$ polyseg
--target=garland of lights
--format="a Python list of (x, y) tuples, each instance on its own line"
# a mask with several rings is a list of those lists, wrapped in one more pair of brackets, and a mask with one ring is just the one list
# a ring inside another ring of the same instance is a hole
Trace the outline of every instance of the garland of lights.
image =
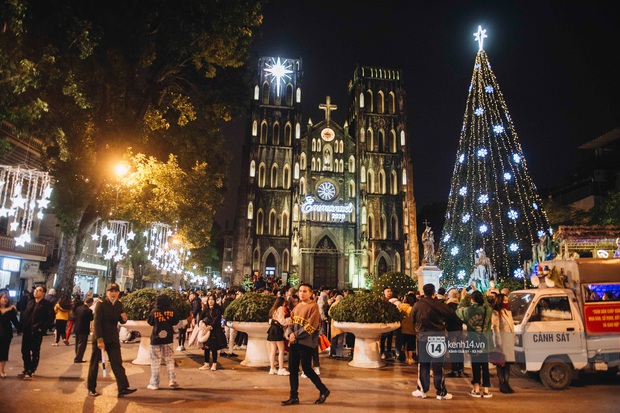
[(541, 200), (531, 179), (522, 149), (506, 104), (483, 47), (486, 31), (480, 27), (475, 35), (480, 46), (476, 56), (452, 179), (446, 216), (439, 251), (439, 265), (444, 271), (444, 283), (451, 285), (463, 284), (474, 268), (475, 252), (481, 249), (486, 253), (501, 279), (510, 276), (522, 278), (524, 274), (521, 264), (531, 251), (532, 244), (543, 234), (551, 233)]
[(30, 242), (33, 222), (43, 220), (43, 211), (49, 204), (52, 191), (50, 175), (46, 172), (10, 166), (0, 165), (0, 217), (7, 217), (10, 233), (19, 232), (19, 235), (15, 237), (15, 245), (23, 247), (26, 242)]

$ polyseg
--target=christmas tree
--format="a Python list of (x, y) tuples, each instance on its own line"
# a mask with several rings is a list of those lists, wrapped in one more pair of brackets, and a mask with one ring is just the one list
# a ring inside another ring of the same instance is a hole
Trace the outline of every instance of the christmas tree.
[(547, 218), (528, 169), (508, 108), (482, 45), (487, 32), (479, 27), (476, 39), (479, 43), (479, 50), (476, 56), (451, 184), (445, 222), (439, 244), (439, 267), (444, 270), (443, 285), (463, 285), (468, 281), (476, 263), (476, 254), (484, 250), (500, 280), (513, 276), (519, 278), (524, 277), (523, 260), (531, 258), (532, 245), (543, 235), (550, 232)]

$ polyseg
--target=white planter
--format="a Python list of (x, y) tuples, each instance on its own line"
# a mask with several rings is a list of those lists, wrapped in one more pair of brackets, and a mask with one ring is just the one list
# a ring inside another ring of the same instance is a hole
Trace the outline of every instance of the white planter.
[(398, 329), (401, 326), (399, 322), (387, 324), (378, 323), (334, 322), (334, 327), (355, 335), (354, 356), (349, 365), (353, 367), (368, 368), (381, 368), (387, 364), (381, 359), (380, 346), (380, 339), (382, 334)]
[(126, 323), (121, 325), (122, 328), (133, 331), (138, 331), (141, 335), (138, 353), (136, 359), (132, 361), (132, 364), (141, 365), (150, 365), (150, 351), (152, 326), (150, 326), (146, 320), (128, 320)]
[(233, 329), (237, 331), (248, 333), (248, 340), (245, 358), (240, 364), (249, 367), (261, 367), (270, 366), (268, 343), (267, 342), (267, 331), (269, 327), (268, 322), (232, 322), (231, 324)]

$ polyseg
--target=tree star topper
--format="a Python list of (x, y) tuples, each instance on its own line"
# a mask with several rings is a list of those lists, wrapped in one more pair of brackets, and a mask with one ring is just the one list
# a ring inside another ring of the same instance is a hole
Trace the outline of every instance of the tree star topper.
[(278, 57), (276, 62), (272, 65), (266, 64), (267, 68), (263, 69), (272, 77), (272, 83), (275, 79), (276, 85), (276, 90), (277, 96), (280, 96), (281, 81), (290, 79), (289, 73), (290, 75), (294, 71), (290, 69), (291, 65), (286, 63), (288, 61), (281, 62), (281, 59)]
[(483, 50), (483, 46), (484, 38), (488, 37), (486, 34), (486, 28), (484, 31), (479, 25), (478, 30), (475, 34), (474, 32), (475, 39), (479, 44), (479, 50)]

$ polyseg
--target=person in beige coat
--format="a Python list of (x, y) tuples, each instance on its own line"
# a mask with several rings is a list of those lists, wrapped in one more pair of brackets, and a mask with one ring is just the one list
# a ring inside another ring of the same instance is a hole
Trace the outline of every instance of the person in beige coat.
[(493, 342), (496, 350), (502, 352), (505, 356), (505, 362), (504, 366), (497, 365), (497, 375), (499, 379), (499, 388), (502, 393), (515, 393), (509, 384), (510, 372), (511, 365), (515, 362), (514, 341), (514, 323), (511, 312), (506, 307), (504, 300), (504, 294), (497, 294), (493, 307), (492, 318), (492, 322)]
[(416, 300), (414, 293), (410, 293), (405, 296), (403, 303), (399, 306), (399, 310), (403, 317), (401, 324), (401, 332), (403, 336), (403, 341), (407, 364), (414, 364), (413, 356), (415, 349), (415, 328), (412, 315), (412, 310)]
[(332, 308), (338, 304), (342, 300), (343, 296), (338, 294), (329, 309), (328, 314), (331, 321), (330, 331), (331, 333), (331, 338), (330, 353), (329, 358), (343, 358), (343, 351), (346, 333), (340, 329), (334, 326), (334, 322), (331, 318), (331, 314)]

